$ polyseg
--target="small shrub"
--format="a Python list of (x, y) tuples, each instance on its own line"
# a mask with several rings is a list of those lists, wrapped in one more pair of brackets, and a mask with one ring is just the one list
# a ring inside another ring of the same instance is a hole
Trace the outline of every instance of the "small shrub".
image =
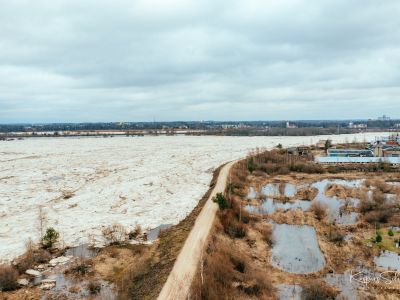
[(391, 228), (388, 232), (388, 235), (392, 237), (394, 236), (394, 233), (392, 229)]
[(229, 204), (226, 198), (225, 197), (222, 193), (218, 193), (213, 199), (213, 201), (217, 203), (219, 207), (220, 210), (223, 210), (229, 207)]
[(302, 289), (302, 299), (307, 300), (334, 300), (336, 296), (336, 295), (335, 291), (324, 283), (320, 281), (316, 280), (312, 280), (304, 285)]
[(274, 242), (273, 233), (272, 227), (270, 226), (264, 226), (259, 230), (262, 235), (263, 239), (269, 246), (273, 246)]
[(393, 213), (389, 210), (382, 210), (378, 211), (371, 211), (365, 214), (365, 221), (371, 224), (378, 223), (386, 223), (392, 214)]
[(140, 225), (138, 223), (135, 227), (135, 229), (133, 231), (129, 232), (129, 239), (137, 239), (142, 233), (142, 229)]
[(18, 277), (18, 272), (12, 266), (8, 265), (0, 265), (0, 291), (10, 291), (14, 290), (18, 288), (18, 281), (17, 283)]
[(235, 270), (241, 273), (245, 273), (246, 267), (246, 263), (242, 258), (238, 256), (239, 257), (233, 257), (232, 256), (231, 261), (234, 267), (234, 271)]
[(247, 228), (246, 225), (241, 222), (237, 220), (235, 213), (231, 210), (225, 210), (219, 214), (219, 218), (223, 227), (225, 233), (229, 235), (232, 238), (241, 238), (245, 237), (247, 232)]
[(375, 242), (378, 243), (382, 242), (382, 237), (379, 233), (376, 235)]
[(327, 213), (327, 206), (322, 203), (318, 202), (313, 202), (310, 208), (310, 211), (312, 211), (317, 219), (321, 221), (322, 220), (326, 217)]
[(90, 264), (86, 261), (82, 261), (77, 264), (71, 267), (67, 272), (68, 273), (72, 273), (77, 275), (81, 275), (81, 276), (85, 275), (89, 272), (90, 268)]
[(47, 249), (48, 248), (52, 248), (54, 244), (58, 241), (59, 235), (59, 233), (53, 228), (51, 227), (46, 230), (46, 233), (42, 239), (43, 247)]
[(107, 227), (102, 230), (102, 234), (107, 244), (110, 245), (120, 244), (126, 241), (126, 231), (124, 227), (122, 225), (118, 224), (114, 224)]
[(329, 240), (334, 243), (339, 244), (339, 245), (342, 244), (345, 238), (345, 235), (343, 234), (338, 230), (334, 230), (330, 233), (329, 238)]
[(375, 210), (376, 206), (377, 207), (376, 203), (372, 200), (367, 199), (362, 201), (361, 201), (359, 205), (359, 211), (362, 213), (364, 213)]
[(51, 255), (50, 254), (47, 250), (43, 249), (38, 249), (33, 246), (34, 245), (30, 243), (27, 245), (27, 249), (25, 253), (16, 260), (15, 267), (21, 274), (25, 272), (27, 269), (31, 269), (34, 265), (46, 263), (51, 259)]
[(255, 172), (256, 167), (254, 162), (254, 158), (252, 157), (248, 159), (247, 162), (247, 169), (251, 174), (254, 170)]
[(99, 282), (91, 281), (90, 281), (88, 285), (88, 289), (90, 294), (93, 295), (94, 295), (98, 294), (101, 290), (101, 284)]

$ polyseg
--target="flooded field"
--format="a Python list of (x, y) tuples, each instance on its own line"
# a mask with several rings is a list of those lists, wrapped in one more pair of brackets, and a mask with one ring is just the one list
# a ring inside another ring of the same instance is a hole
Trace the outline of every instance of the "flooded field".
[[(35, 243), (39, 237), (39, 215), (45, 218), (46, 226), (51, 226), (60, 232), (61, 246), (75, 246), (85, 243), (92, 243), (102, 246), (101, 229), (113, 223), (119, 223), (129, 229), (133, 229), (137, 223), (144, 229), (154, 228), (162, 224), (176, 224), (188, 214), (207, 190), (214, 169), (225, 162), (243, 157), (256, 148), (271, 148), (280, 143), (284, 146), (314, 143), (327, 137), (188, 137), (182, 136), (168, 137), (158, 137), (70, 138), (34, 138), (0, 143), (0, 260), (10, 259), (24, 252), (26, 242), (31, 238)], [(334, 142), (353, 140), (355, 135), (329, 136)], [(372, 139), (376, 134), (370, 133), (365, 135), (356, 135), (357, 140)], [(289, 187), (287, 194), (294, 193)]]
[(287, 272), (299, 274), (304, 274), (316, 272), (322, 269), (325, 265), (325, 258), (319, 247), (316, 232), (314, 228), (310, 226), (280, 224), (276, 224), (273, 231), (275, 242), (272, 251), (272, 264), (276, 267)]
[(246, 210), (252, 213), (257, 214), (272, 214), (278, 210), (289, 210), (300, 209), (304, 211), (309, 209), (311, 205), (311, 201), (300, 200), (296, 200), (292, 202), (289, 202), (283, 203), (279, 201), (271, 199), (267, 199), (263, 201), (261, 205), (257, 206), (253, 205), (246, 205)]
[[(357, 221), (358, 213), (354, 212), (344, 212), (342, 209), (346, 203), (344, 200), (336, 196), (330, 197), (325, 194), (329, 186), (337, 185), (349, 188), (357, 188), (363, 186), (363, 180), (351, 180), (325, 179), (308, 185), (303, 183), (298, 186), (291, 183), (270, 183), (261, 188), (261, 192), (257, 192), (252, 186), (249, 190), (247, 198), (250, 200), (259, 197), (285, 197), (293, 199), (284, 203), (281, 201), (267, 198), (261, 202), (261, 205), (247, 205), (246, 208), (249, 212), (259, 214), (271, 214), (279, 209), (288, 210), (300, 209), (304, 211), (308, 210), (314, 201), (322, 203), (327, 207), (328, 216), (331, 222), (335, 222), (339, 224), (348, 225), (353, 224)], [(312, 201), (299, 199), (296, 199), (296, 193), (302, 188), (315, 188), (318, 192), (316, 196)], [(359, 203), (359, 199), (347, 199), (347, 204), (355, 208)]]

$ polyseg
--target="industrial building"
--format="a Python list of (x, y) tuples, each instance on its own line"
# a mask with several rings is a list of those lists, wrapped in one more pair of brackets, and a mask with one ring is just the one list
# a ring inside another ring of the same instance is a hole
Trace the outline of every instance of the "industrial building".
[(320, 163), (379, 163), (400, 164), (400, 134), (394, 134), (387, 137), (377, 137), (373, 143), (371, 143), (368, 149), (327, 149), (327, 157), (317, 157), (316, 161)]
[(373, 151), (368, 149), (328, 149), (327, 152), (328, 156), (331, 157), (373, 157), (374, 155)]

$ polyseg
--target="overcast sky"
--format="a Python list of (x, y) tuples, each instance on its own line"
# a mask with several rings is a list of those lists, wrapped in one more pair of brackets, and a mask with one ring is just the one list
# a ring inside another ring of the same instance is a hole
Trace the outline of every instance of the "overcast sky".
[(247, 120), (375, 118), (383, 113), (400, 119), (400, 0), (333, 0), (329, 1), (313, 0), (139, 0), (88, 1), (82, 0), (0, 0), (0, 123), (15, 122), (145, 121), (196, 120)]

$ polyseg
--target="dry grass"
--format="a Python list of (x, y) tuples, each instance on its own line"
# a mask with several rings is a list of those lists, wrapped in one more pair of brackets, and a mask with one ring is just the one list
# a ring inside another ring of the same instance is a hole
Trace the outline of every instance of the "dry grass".
[(18, 282), (17, 284), (18, 276), (18, 271), (11, 266), (9, 265), (0, 265), (0, 291), (10, 291), (14, 290), (18, 288)]
[(302, 295), (302, 299), (307, 300), (334, 300), (336, 296), (337, 292), (330, 287), (324, 282), (320, 280), (311, 280), (304, 285), (303, 286)]
[(330, 231), (328, 237), (329, 241), (333, 242), (334, 243), (340, 245), (344, 242), (345, 236), (342, 232), (337, 229), (332, 229), (334, 230)]
[(263, 224), (263, 226), (257, 230), (261, 233), (263, 239), (269, 246), (273, 246), (273, 245), (275, 241), (273, 235), (273, 230), (272, 225), (268, 224)]
[(95, 281), (90, 281), (87, 286), (87, 290), (88, 289), (90, 294), (93, 295), (98, 295), (96, 294), (100, 293), (101, 289), (101, 284)]
[(322, 220), (327, 216), (327, 206), (322, 203), (318, 202), (313, 202), (310, 208), (310, 211), (313, 212), (317, 220), (321, 221)]
[(103, 237), (108, 245), (115, 245), (125, 243), (127, 240), (127, 232), (125, 228), (121, 225), (117, 223), (116, 223), (106, 227), (102, 230), (102, 233)]
[(51, 255), (47, 250), (39, 248), (36, 246), (30, 241), (26, 244), (26, 252), (15, 260), (15, 266), (18, 271), (22, 274), (23, 273), (28, 269), (32, 269), (35, 265), (47, 263), (51, 258)]
[(232, 251), (234, 244), (228, 240), (214, 235), (214, 239), (210, 244), (203, 264), (203, 268), (199, 268), (197, 275), (191, 286), (191, 295), (190, 299), (205, 299), (209, 300), (230, 299), (273, 299), (274, 293), (273, 285), (263, 271), (256, 268), (251, 264), (251, 259), (247, 256), (250, 254), (239, 251)]
[(67, 274), (70, 274), (76, 276), (83, 276), (87, 275), (90, 271), (92, 267), (93, 264), (91, 260), (89, 259), (82, 259), (80, 260), (79, 260), (75, 263), (68, 269), (64, 272)]

